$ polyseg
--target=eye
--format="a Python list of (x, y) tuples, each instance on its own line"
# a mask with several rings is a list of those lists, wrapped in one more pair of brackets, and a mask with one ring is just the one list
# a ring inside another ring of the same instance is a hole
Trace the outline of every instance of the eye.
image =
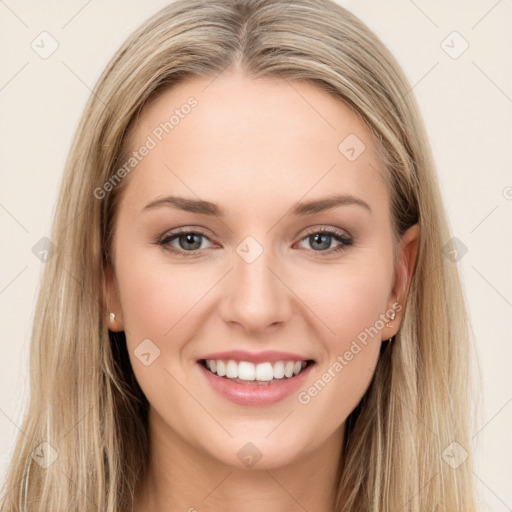
[[(207, 235), (200, 231), (180, 228), (166, 235), (160, 240), (155, 243), (162, 246), (167, 250), (174, 253), (181, 254), (195, 255), (200, 249), (203, 249), (202, 244), (202, 239), (208, 239)], [(170, 244), (173, 242), (177, 242), (178, 247)]]
[[(155, 243), (165, 248), (165, 250), (181, 255), (196, 255), (204, 248), (202, 243), (204, 239), (209, 240), (208, 236), (200, 230), (196, 230), (181, 228), (165, 235)], [(349, 246), (353, 245), (353, 239), (337, 228), (322, 227), (310, 231), (300, 242), (307, 241), (311, 246), (313, 251), (322, 255), (336, 253), (346, 249)], [(334, 239), (339, 244), (333, 248), (330, 247)], [(173, 246), (174, 241), (177, 245)]]
[[(353, 241), (351, 237), (348, 236), (338, 229), (326, 227), (322, 227), (310, 232), (302, 241), (307, 241), (315, 252), (323, 254), (330, 254), (339, 252), (344, 250), (349, 246), (353, 245)], [(333, 239), (340, 243), (333, 248), (330, 248)]]

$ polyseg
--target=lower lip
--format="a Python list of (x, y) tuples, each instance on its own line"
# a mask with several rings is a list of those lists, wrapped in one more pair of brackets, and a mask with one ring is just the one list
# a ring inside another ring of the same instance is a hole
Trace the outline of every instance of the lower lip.
[(197, 363), (201, 372), (205, 377), (207, 381), (214, 390), (224, 397), (239, 405), (263, 406), (279, 402), (293, 393), (298, 390), (308, 376), (314, 364), (310, 364), (300, 373), (294, 377), (275, 380), (268, 384), (243, 384), (224, 377), (220, 377), (206, 369), (201, 363)]

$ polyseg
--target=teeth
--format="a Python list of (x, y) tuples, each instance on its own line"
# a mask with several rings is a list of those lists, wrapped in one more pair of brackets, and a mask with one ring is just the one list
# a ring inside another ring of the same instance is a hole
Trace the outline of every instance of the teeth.
[(209, 370), (219, 376), (234, 379), (238, 379), (250, 381), (270, 381), (274, 379), (290, 378), (300, 373), (306, 366), (306, 361), (278, 361), (273, 363), (267, 362), (256, 364), (250, 362), (244, 361), (239, 362), (232, 360), (225, 361), (221, 360), (206, 360), (206, 365)]
[(269, 362), (264, 362), (266, 363), (261, 363), (257, 365), (256, 366), (256, 378), (255, 380), (265, 381), (269, 381), (273, 379), (274, 377), (272, 364)]
[(218, 361), (214, 361), (214, 363), (216, 362), (216, 367), (217, 365), (216, 371), (219, 376), (225, 376), (226, 374), (226, 370), (224, 361), (218, 360)]
[(291, 361), (286, 363), (284, 373), (287, 378), (289, 378), (293, 376), (294, 370), (294, 362)]
[(274, 378), (279, 379), (284, 377), (285, 373), (285, 367), (284, 362), (280, 361), (279, 361), (274, 364), (273, 370)]
[(229, 378), (238, 378), (238, 365), (235, 361), (231, 360), (230, 359), (227, 363), (226, 368), (226, 374), (225, 376)]
[(245, 380), (255, 380), (256, 378), (256, 369), (254, 364), (249, 362), (245, 362), (243, 361), (238, 364), (238, 378)]

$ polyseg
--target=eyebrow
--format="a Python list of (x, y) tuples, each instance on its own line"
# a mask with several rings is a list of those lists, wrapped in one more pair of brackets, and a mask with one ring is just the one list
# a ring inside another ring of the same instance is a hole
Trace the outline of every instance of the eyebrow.
[[(297, 203), (287, 212), (287, 216), (303, 216), (310, 215), (334, 208), (338, 206), (349, 205), (355, 205), (363, 207), (371, 214), (372, 210), (368, 203), (350, 194), (333, 195), (323, 198)], [(191, 199), (175, 196), (168, 196), (155, 200), (149, 203), (143, 208), (143, 212), (164, 206), (176, 208), (184, 211), (223, 218), (226, 213), (224, 209), (218, 205), (208, 201)]]

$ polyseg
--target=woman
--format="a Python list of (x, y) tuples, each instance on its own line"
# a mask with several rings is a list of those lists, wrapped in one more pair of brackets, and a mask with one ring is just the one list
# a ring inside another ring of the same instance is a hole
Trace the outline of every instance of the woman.
[(67, 162), (51, 238), (58, 250), (46, 265), (34, 323), (31, 358), (31, 399), (7, 479), (2, 511), (54, 511), (297, 510), (320, 511), (475, 511), (471, 479), (467, 410), (469, 325), (456, 266), (445, 254), (450, 235), (429, 146), (410, 86), (390, 52), (361, 21), (331, 0), (179, 0), (164, 8), (132, 34), (106, 67), (87, 105)]

